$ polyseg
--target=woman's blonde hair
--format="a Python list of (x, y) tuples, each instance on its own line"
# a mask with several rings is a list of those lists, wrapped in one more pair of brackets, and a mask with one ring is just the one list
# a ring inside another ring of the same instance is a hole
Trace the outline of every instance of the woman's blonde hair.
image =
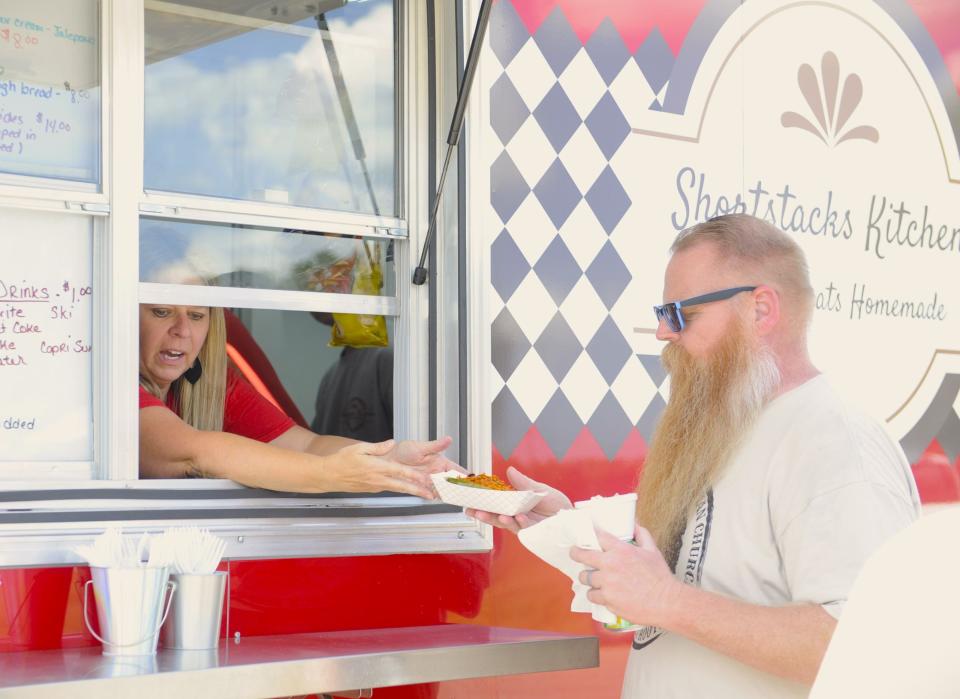
[(775, 288), (793, 312), (792, 320), (802, 332), (810, 322), (814, 305), (814, 295), (805, 254), (795, 240), (786, 233), (762, 219), (745, 214), (730, 214), (717, 217), (695, 225), (681, 232), (671, 246), (671, 253), (676, 253), (706, 242), (716, 247), (720, 260), (743, 274), (741, 284), (764, 284)]
[[(211, 307), (210, 312), (210, 321), (207, 335), (198, 355), (202, 368), (202, 375), (196, 383), (192, 384), (182, 376), (174, 381), (170, 387), (175, 405), (182, 420), (196, 429), (208, 431), (222, 431), (225, 405), (227, 359), (226, 350), (226, 333), (224, 313), (221, 308)], [(160, 398), (160, 389), (153, 382), (140, 375), (140, 385), (151, 394)]]

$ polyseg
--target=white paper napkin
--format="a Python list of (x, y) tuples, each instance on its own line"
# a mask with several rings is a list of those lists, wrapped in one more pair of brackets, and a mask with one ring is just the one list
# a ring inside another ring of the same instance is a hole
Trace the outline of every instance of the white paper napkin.
[(572, 588), (574, 595), (570, 609), (574, 612), (591, 613), (593, 619), (602, 623), (614, 623), (617, 617), (605, 607), (591, 602), (587, 598), (588, 587), (579, 582), (579, 573), (587, 568), (569, 557), (570, 547), (576, 546), (589, 549), (600, 550), (599, 544), (590, 515), (585, 510), (562, 510), (555, 515), (519, 532), (519, 538), (522, 544), (540, 558), (565, 574), (572, 580)]

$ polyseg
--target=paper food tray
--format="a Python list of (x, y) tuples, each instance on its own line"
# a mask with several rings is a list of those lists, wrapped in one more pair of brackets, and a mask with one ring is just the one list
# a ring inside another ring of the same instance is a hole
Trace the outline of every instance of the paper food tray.
[(449, 483), (446, 478), (463, 477), (463, 474), (455, 471), (432, 474), (432, 480), (441, 500), (445, 503), (511, 516), (528, 511), (534, 507), (545, 494), (532, 491), (499, 491)]

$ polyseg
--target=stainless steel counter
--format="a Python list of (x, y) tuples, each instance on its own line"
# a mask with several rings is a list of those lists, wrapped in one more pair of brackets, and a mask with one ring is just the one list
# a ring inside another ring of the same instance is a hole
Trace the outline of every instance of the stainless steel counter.
[(256, 698), (322, 693), (471, 678), (596, 667), (599, 662), (598, 638), (504, 628), (452, 624), (432, 626), (253, 637), (224, 641), (218, 651), (169, 651), (161, 649), (155, 657), (102, 657), (100, 646), (81, 649), (0, 653), (0, 697), (55, 699), (80, 696), (148, 699), (190, 696)]

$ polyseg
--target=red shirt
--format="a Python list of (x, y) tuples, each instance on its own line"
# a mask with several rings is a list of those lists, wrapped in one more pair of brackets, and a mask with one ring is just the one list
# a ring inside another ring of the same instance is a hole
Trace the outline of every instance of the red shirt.
[[(232, 371), (227, 371), (227, 380), (223, 431), (236, 434), (262, 442), (269, 442), (283, 434), (295, 425), (294, 421), (261, 396), (252, 386), (240, 378)], [(139, 409), (152, 406), (165, 407), (176, 413), (172, 391), (168, 392), (166, 403), (149, 393), (141, 385), (139, 393)]]

